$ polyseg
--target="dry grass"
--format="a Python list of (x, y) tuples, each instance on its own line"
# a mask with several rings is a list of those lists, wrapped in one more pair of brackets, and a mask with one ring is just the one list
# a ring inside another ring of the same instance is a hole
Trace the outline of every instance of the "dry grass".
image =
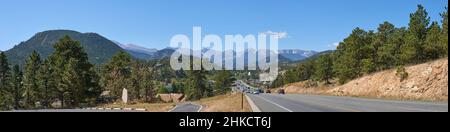
[(115, 104), (106, 104), (97, 106), (97, 108), (143, 108), (148, 110), (146, 111), (153, 112), (166, 112), (173, 108), (176, 105), (173, 103), (146, 103), (128, 104), (119, 103)]
[(205, 107), (201, 111), (203, 112), (250, 112), (252, 111), (250, 106), (247, 101), (245, 97), (244, 98), (244, 109), (241, 108), (242, 101), (242, 97), (240, 93), (236, 93), (234, 94), (230, 94), (212, 97), (210, 98), (201, 99), (201, 100), (195, 102)]

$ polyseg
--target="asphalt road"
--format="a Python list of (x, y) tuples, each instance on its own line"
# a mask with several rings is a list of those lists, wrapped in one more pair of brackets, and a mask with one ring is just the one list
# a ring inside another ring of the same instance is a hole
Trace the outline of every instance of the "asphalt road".
[(180, 104), (178, 105), (173, 109), (168, 112), (200, 112), (202, 108), (202, 106), (200, 105), (198, 105), (190, 103), (183, 103), (185, 104)]
[(119, 110), (96, 110), (80, 109), (45, 109), (41, 110), (20, 110), (8, 111), (11, 112), (141, 112), (139, 111), (135, 111)]
[(348, 97), (324, 96), (314, 95), (310, 95), (290, 94), (286, 95), (270, 94), (266, 94), (254, 95), (248, 94), (249, 97), (262, 112), (448, 112), (448, 103), (436, 103), (424, 102), (402, 101), (383, 100), (375, 99), (368, 99)]

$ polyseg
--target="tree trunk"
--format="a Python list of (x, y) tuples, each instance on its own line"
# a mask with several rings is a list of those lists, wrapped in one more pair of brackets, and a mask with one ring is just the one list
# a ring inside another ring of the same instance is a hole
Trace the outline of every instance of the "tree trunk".
[(60, 96), (61, 106), (61, 108), (64, 108), (64, 95), (62, 93)]

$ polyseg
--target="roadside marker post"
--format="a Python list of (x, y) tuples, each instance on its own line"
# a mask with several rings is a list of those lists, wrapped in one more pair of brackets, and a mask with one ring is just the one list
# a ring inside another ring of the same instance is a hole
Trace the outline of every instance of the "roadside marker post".
[(244, 110), (244, 94), (245, 93), (241, 92), (241, 109)]

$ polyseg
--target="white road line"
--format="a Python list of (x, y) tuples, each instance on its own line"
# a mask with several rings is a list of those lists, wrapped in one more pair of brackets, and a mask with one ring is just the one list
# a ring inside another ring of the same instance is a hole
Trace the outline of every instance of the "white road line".
[[(200, 106), (199, 110), (196, 112), (201, 112), (202, 108), (203, 110), (203, 105), (197, 105)], [(194, 105), (196, 105), (195, 103)]]
[(247, 100), (247, 101), (251, 107), (252, 111), (255, 112), (263, 112), (261, 110), (254, 102), (246, 93), (245, 96)]
[(168, 112), (172, 112), (174, 110), (179, 106), (177, 104), (175, 107), (168, 111)]
[(258, 97), (264, 100), (277, 106), (288, 111), (289, 112), (293, 112), (293, 111), (286, 108), (274, 102), (269, 100), (262, 97), (256, 96), (257, 97)]

